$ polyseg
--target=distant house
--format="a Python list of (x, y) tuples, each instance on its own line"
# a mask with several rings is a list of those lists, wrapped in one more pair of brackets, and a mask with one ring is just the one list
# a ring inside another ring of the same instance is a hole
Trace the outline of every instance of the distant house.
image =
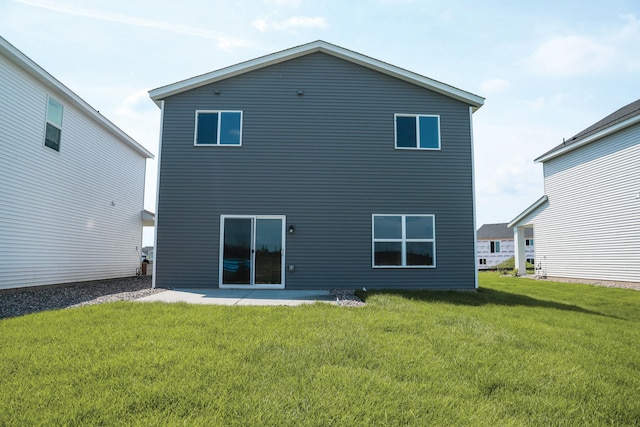
[(154, 247), (152, 246), (146, 246), (142, 248), (142, 254), (143, 258), (150, 262), (154, 261)]
[(142, 245), (143, 203), (146, 160), (153, 155), (4, 39), (0, 37), (0, 189), (0, 289), (55, 284), (135, 275), (140, 265), (139, 251)]
[(640, 282), (640, 99), (618, 110), (534, 160), (543, 164), (545, 195), (520, 214), (509, 224), (515, 231), (517, 265), (522, 265), (526, 257), (524, 250), (525, 228), (533, 228), (535, 235), (535, 257), (538, 274), (551, 277), (619, 281)]
[(162, 287), (179, 285), (219, 288), (276, 288), (299, 289), (355, 288), (474, 289), (476, 282), (472, 147), (472, 113), (484, 103), (481, 97), (326, 42), (316, 41), (153, 90), (149, 94), (163, 111), (156, 228), (154, 285)]
[[(485, 224), (477, 230), (477, 255), (478, 269), (482, 270), (495, 268), (499, 264), (515, 256), (514, 247), (514, 235), (513, 230), (509, 228), (507, 223), (500, 223), (496, 224)], [(534, 248), (533, 229), (528, 227), (525, 231), (525, 252), (526, 262), (534, 265)]]

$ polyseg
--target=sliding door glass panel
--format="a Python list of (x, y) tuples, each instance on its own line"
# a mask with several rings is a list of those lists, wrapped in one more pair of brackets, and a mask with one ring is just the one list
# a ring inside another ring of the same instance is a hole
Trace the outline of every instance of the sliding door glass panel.
[(252, 218), (225, 218), (224, 223), (223, 271), (223, 284), (251, 284), (251, 263), (252, 233)]
[(263, 219), (257, 218), (256, 223), (255, 250), (255, 284), (282, 284), (282, 231), (283, 223), (282, 219)]

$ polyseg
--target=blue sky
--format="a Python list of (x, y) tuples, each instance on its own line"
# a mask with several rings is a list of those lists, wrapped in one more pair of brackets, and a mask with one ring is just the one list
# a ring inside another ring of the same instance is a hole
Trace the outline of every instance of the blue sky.
[[(640, 4), (637, 0), (527, 1), (479, 1), (378, 0), (364, 1), (258, 0), (245, 1), (81, 0), (0, 0), (0, 34), (156, 155), (158, 152), (160, 111), (146, 94), (150, 89), (318, 39), (330, 42), (485, 97), (485, 105), (474, 114), (475, 165), (477, 224), (507, 222), (544, 194), (542, 168), (532, 160), (610, 113), (640, 97)], [(156, 160), (148, 162), (145, 208), (155, 210)], [(144, 244), (152, 244), (153, 234), (145, 231)]]

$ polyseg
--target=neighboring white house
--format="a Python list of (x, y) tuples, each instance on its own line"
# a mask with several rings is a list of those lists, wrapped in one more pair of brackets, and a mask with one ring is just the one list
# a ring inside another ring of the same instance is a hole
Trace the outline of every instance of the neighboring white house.
[[(482, 270), (495, 268), (499, 264), (515, 256), (514, 247), (514, 236), (513, 231), (508, 228), (508, 223), (499, 223), (497, 224), (485, 224), (477, 230), (477, 245), (476, 243), (478, 269)], [(533, 229), (530, 228), (525, 230), (525, 256), (528, 263), (534, 264), (534, 248)]]
[(521, 271), (525, 259), (524, 250), (524, 230), (533, 226), (535, 235), (535, 255), (537, 274), (550, 277), (616, 281), (640, 282), (640, 99), (620, 109), (534, 160), (543, 164), (545, 195), (519, 215), (508, 226), (513, 227), (516, 243), (516, 264)]
[[(146, 161), (152, 154), (0, 36), (0, 178), (0, 289), (56, 284), (135, 275), (140, 265), (140, 252), (142, 245), (143, 203)], [(145, 225), (151, 225), (150, 215), (145, 214)]]

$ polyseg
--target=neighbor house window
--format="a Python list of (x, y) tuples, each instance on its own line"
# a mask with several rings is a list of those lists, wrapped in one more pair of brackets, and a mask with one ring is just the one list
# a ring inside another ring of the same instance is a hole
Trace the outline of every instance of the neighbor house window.
[(373, 240), (372, 247), (373, 267), (435, 267), (435, 215), (373, 215), (372, 224), (372, 232)]
[(436, 150), (440, 150), (440, 117), (432, 115), (395, 114), (395, 147), (399, 149), (413, 149)]
[(487, 259), (482, 258), (480, 259), (479, 260), (479, 265), (486, 265), (487, 263)]
[(196, 116), (195, 145), (237, 146), (241, 146), (242, 128), (242, 111), (196, 111)]
[(534, 240), (532, 239), (526, 239), (525, 241), (525, 245), (528, 246), (533, 246), (534, 244)]
[(490, 244), (490, 252), (493, 253), (499, 253), (500, 251), (500, 241), (491, 241)]
[(45, 146), (60, 152), (60, 147), (63, 113), (63, 106), (52, 98), (48, 98), (46, 119), (45, 142)]
[(530, 264), (535, 264), (535, 259), (533, 258), (528, 258), (527, 257), (526, 262)]

